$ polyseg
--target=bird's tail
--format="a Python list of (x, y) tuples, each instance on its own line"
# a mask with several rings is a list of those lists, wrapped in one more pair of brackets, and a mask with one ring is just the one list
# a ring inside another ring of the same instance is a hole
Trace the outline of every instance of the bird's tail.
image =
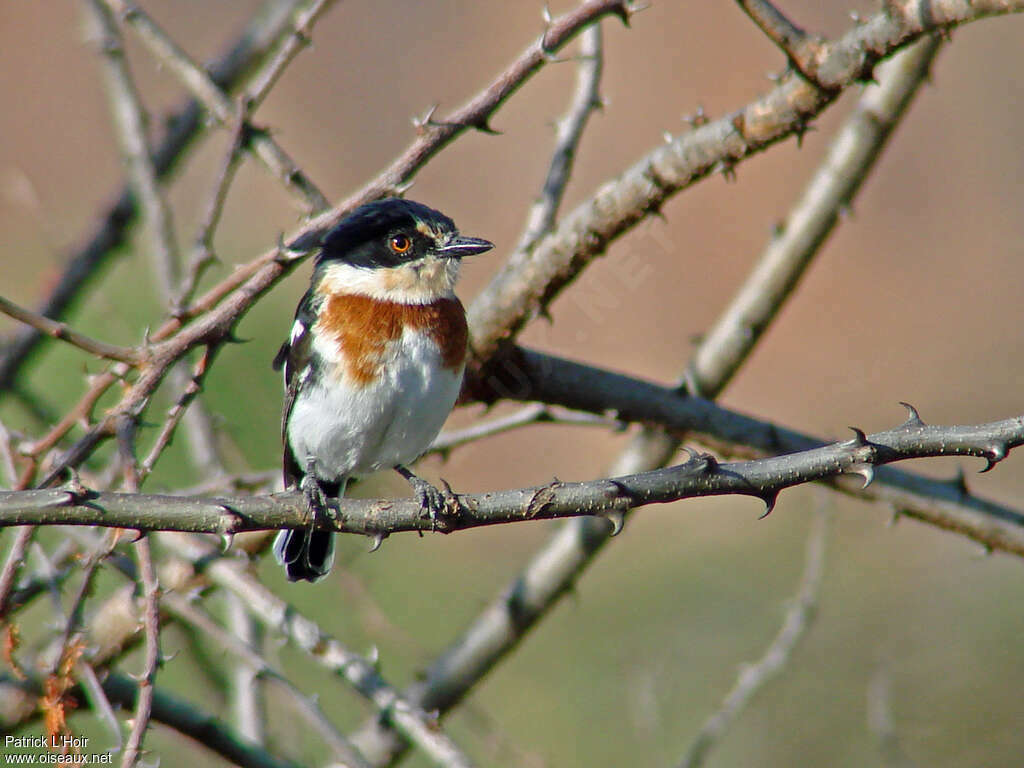
[(302, 580), (315, 582), (327, 575), (331, 568), (334, 558), (334, 532), (316, 529), (310, 526), (302, 529), (283, 529), (277, 535), (273, 548), (274, 556), (285, 568), (288, 580), (292, 582)]
[[(332, 566), (334, 558), (334, 532), (325, 530), (321, 530), (312, 525), (299, 529), (284, 529), (279, 532), (274, 542), (273, 551), (275, 558), (285, 569), (288, 580), (316, 582), (328, 574)], [(345, 482), (331, 483), (317, 481), (321, 491), (328, 497), (339, 498), (344, 494)], [(314, 515), (319, 513), (313, 508)]]

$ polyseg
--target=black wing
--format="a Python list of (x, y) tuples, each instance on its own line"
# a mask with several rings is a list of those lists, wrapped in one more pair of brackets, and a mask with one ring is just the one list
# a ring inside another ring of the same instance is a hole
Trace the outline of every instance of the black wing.
[(311, 329), (316, 320), (317, 310), (315, 293), (310, 289), (303, 297), (298, 306), (289, 340), (282, 345), (273, 361), (274, 370), (283, 370), (285, 391), (281, 427), (283, 450), (283, 471), (285, 487), (291, 489), (296, 488), (305, 473), (293, 454), (288, 438), (288, 422), (298, 392), (308, 375), (306, 371), (312, 362), (311, 341)]

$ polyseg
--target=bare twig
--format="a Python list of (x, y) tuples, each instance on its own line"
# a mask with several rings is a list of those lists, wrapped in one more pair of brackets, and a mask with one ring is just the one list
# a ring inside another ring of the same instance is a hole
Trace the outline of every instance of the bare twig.
[(159, 630), (158, 585), (154, 569), (148, 537), (142, 536), (134, 545), (138, 563), (144, 610), (143, 615), (143, 623), (145, 634), (145, 648), (143, 673), (138, 681), (138, 694), (136, 698), (135, 711), (129, 735), (123, 752), (121, 764), (122, 768), (132, 768), (140, 757), (143, 739), (148, 728), (153, 706), (154, 682), (160, 661)]
[(86, 598), (91, 594), (98, 567), (104, 558), (110, 555), (120, 538), (120, 531), (112, 530), (96, 544), (82, 567), (82, 577), (77, 591), (68, 607), (67, 616), (63, 618), (64, 627), (56, 646), (51, 673), (55, 673), (57, 661), (65, 655), (74, 635), (79, 632), (83, 625), (83, 615)]
[(107, 695), (103, 688), (100, 678), (92, 664), (83, 661), (79, 659), (77, 667), (84, 694), (99, 719), (106, 727), (111, 736), (111, 750), (118, 750), (122, 748), (123, 742), (119, 720)]
[[(229, 725), (210, 713), (164, 690), (154, 689), (152, 707), (153, 719), (187, 736), (208, 749), (222, 756), (231, 763), (247, 768), (297, 768), (296, 764), (280, 759), (235, 731)], [(103, 680), (103, 687), (108, 697), (123, 708), (137, 707), (140, 689), (131, 678), (111, 673)]]
[[(828, 160), (804, 196), (804, 203), (790, 214), (787, 225), (768, 248), (755, 275), (697, 349), (696, 373), (689, 375), (690, 391), (714, 397), (749, 353), (835, 222), (840, 204), (849, 203), (892, 127), (904, 111), (935, 51), (931, 40), (917, 44), (881, 70), (881, 86), (869, 88), (857, 111), (835, 141)], [(431, 667), (425, 683), (409, 696), (445, 708), (515, 645), (525, 633), (566, 592), (602, 548), (614, 528), (601, 519), (581, 518), (569, 521), (546, 542), (521, 573), (486, 609)], [(679, 448), (682, 432), (668, 433), (662, 428), (645, 427), (611, 468), (611, 476), (650, 470), (668, 463)], [(377, 729), (363, 728), (363, 738), (388, 750), (397, 746)], [(517, 594), (515, 621), (510, 615), (508, 595)], [(986, 525), (983, 516), (977, 516), (974, 528), (979, 534)], [(913, 506), (934, 509), (927, 501)], [(938, 491), (945, 495), (949, 489), (939, 486)]]
[[(256, 622), (236, 596), (227, 594), (227, 623), (230, 629), (226, 630), (196, 608), (193, 618), (201, 617), (207, 621), (203, 628), (208, 634), (214, 630), (231, 655), (229, 701), (234, 723), (239, 732), (256, 743), (262, 744), (266, 743), (266, 713), (264, 689), (260, 676), (261, 666), (253, 663), (240, 653), (243, 648), (248, 650), (255, 658), (263, 632), (261, 626)], [(235, 641), (231, 646), (223, 641), (228, 638)], [(182, 608), (194, 608), (186, 603)], [(167, 596), (163, 603), (167, 607)]]
[[(867, 87), (855, 110), (836, 134), (823, 161), (782, 224), (777, 228), (752, 272), (711, 328), (707, 331), (684, 370), (680, 384), (689, 392), (712, 400), (719, 395), (771, 325), (840, 219), (843, 210), (848, 209), (885, 145), (894, 127), (898, 124), (924, 80), (940, 45), (935, 37), (929, 37), (902, 51), (879, 68), (879, 84)], [(611, 469), (614, 474), (633, 472), (665, 465), (676, 454), (683, 437), (660, 429), (644, 428), (634, 437)]]
[[(88, 4), (104, 58), (112, 109), (123, 155), (129, 170), (130, 185), (140, 203), (144, 231), (148, 233), (149, 249), (153, 259), (158, 291), (173, 310), (178, 304), (181, 276), (180, 256), (174, 234), (171, 213), (159, 184), (157, 171), (152, 160), (147, 138), (146, 113), (125, 60), (120, 31), (106, 6), (97, 0), (91, 0)], [(189, 438), (196, 447), (194, 453), (198, 465), (208, 471), (216, 460), (215, 440), (206, 411), (194, 410), (189, 418)], [(173, 378), (185, 391), (182, 397), (186, 404), (177, 410), (179, 414), (194, 398), (198, 388), (179, 364), (172, 370)], [(166, 441), (178, 423), (180, 416), (167, 420), (170, 426), (161, 437)]]
[(540, 403), (532, 403), (513, 413), (487, 421), (477, 423), (463, 429), (441, 432), (431, 445), (427, 452), (446, 454), (456, 448), (475, 441), (533, 424), (556, 424), (610, 427), (618, 430), (626, 425), (612, 417), (605, 417), (600, 415), (550, 407)]
[(720, 119), (702, 124), (649, 152), (614, 181), (602, 185), (595, 195), (565, 216), (554, 230), (528, 251), (516, 251), (469, 308), (472, 351), (471, 370), (490, 358), (501, 344), (507, 343), (533, 318), (545, 312), (554, 298), (615, 240), (660, 209), (669, 198), (711, 174), (725, 170), (732, 171), (736, 164), (785, 138), (805, 132), (808, 123), (837, 98), (847, 86), (871, 78), (877, 61), (921, 37), (985, 15), (1024, 11), (1024, 0), (989, 0), (968, 5), (955, 0), (939, 0), (929, 3), (929, 14), (893, 12), (889, 8), (895, 1), (830, 45), (819, 66), (819, 80), (824, 83), (824, 90), (797, 76), (786, 77), (771, 92)]
[[(92, 551), (86, 560), (82, 577), (78, 589), (65, 614), (56, 583), (58, 576), (56, 569), (40, 546), (36, 545), (36, 549), (41, 559), (54, 596), (54, 606), (63, 629), (59, 638), (52, 646), (52, 655), (49, 667), (49, 676), (57, 676), (63, 659), (72, 658), (72, 649), (82, 643), (81, 630), (83, 626), (83, 614), (86, 597), (91, 594), (96, 573), (101, 560), (110, 553), (120, 537), (118, 531), (110, 530), (105, 538), (92, 543)], [(123, 743), (120, 725), (109, 701), (104, 693), (93, 665), (83, 656), (79, 656), (75, 663), (87, 697), (103, 723), (107, 726), (116, 749), (120, 749)]]
[(202, 271), (215, 260), (212, 239), (221, 215), (228, 190), (234, 178), (242, 152), (250, 140), (253, 130), (248, 120), (286, 68), (300, 51), (311, 43), (310, 37), (313, 26), (336, 0), (299, 0), (292, 16), (292, 23), (288, 34), (283, 37), (263, 66), (253, 74), (246, 92), (240, 99), (241, 106), (236, 115), (236, 122), (232, 125), (233, 139), (226, 154), (200, 229), (186, 282), (180, 291), (174, 309), (177, 317), (191, 297)]
[(293, 24), (289, 34), (283, 39), (266, 65), (254, 77), (243, 98), (244, 111), (250, 115), (258, 108), (286, 68), (302, 50), (311, 44), (312, 27), (336, 0), (305, 0), (296, 11)]
[(600, 23), (595, 23), (585, 29), (581, 36), (578, 58), (579, 62), (576, 83), (571, 104), (567, 112), (556, 124), (556, 144), (547, 175), (540, 195), (528, 212), (525, 228), (516, 250), (528, 250), (553, 227), (567, 185), (570, 178), (577, 148), (587, 122), (593, 111), (601, 106), (599, 89), (603, 63), (602, 40)]
[(627, 24), (636, 9), (628, 0), (585, 0), (575, 8), (559, 17), (550, 20), (542, 36), (518, 56), (514, 62), (489, 85), (469, 101), (443, 118), (434, 119), (432, 115), (418, 123), (417, 137), (402, 155), (365, 187), (345, 201), (333, 211), (318, 218), (313, 224), (323, 228), (331, 226), (359, 204), (396, 192), (437, 152), (469, 128), (491, 133), (490, 120), (494, 112), (528, 79), (550, 60), (555, 53), (579, 32), (603, 17), (614, 14)]
[(786, 219), (776, 230), (749, 277), (698, 347), (683, 378), (690, 391), (706, 398), (716, 398), (770, 325), (826, 240), (854, 199), (918, 89), (925, 80), (941, 43), (937, 37), (929, 37), (911, 46), (878, 68), (879, 84), (867, 87), (857, 106), (833, 139), (824, 159)]
[(55, 591), (59, 594), (61, 586), (68, 581), (70, 576), (78, 573), (78, 567), (69, 560), (74, 551), (69, 547), (67, 554), (59, 564), (51, 563), (53, 569), (45, 574), (35, 576), (11, 592), (6, 611), (10, 614), (25, 607), (42, 594), (48, 592), (52, 595)]
[(160, 456), (169, 444), (178, 424), (192, 402), (201, 391), (202, 383), (216, 353), (218, 347), (210, 346), (204, 352), (191, 375), (185, 374), (182, 378), (186, 379), (184, 388), (178, 400), (169, 411), (158, 436), (142, 464), (140, 468), (140, 479), (144, 480), (151, 472)]
[[(246, 573), (239, 563), (220, 558), (209, 563), (204, 572), (215, 584), (236, 594), (266, 626), (280, 632), (319, 663), (347, 680), (352, 687), (376, 706), (379, 712), (413, 743), (435, 764), (452, 768), (471, 765), (470, 761), (444, 733), (430, 716), (401, 697), (396, 689), (383, 680), (368, 660), (350, 651), (320, 628), (318, 624), (305, 616)], [(173, 537), (165, 540), (178, 554), (193, 562), (205, 560), (211, 553), (207, 543), (184, 537)]]
[(719, 709), (704, 722), (681, 763), (681, 768), (696, 768), (703, 764), (708, 754), (749, 702), (753, 695), (785, 667), (797, 643), (806, 632), (814, 617), (822, 578), (827, 528), (826, 513), (818, 513), (814, 519), (806, 548), (804, 569), (799, 588), (778, 633), (761, 658), (752, 664), (743, 666), (733, 687), (725, 697)]
[[(154, 686), (157, 670), (161, 660), (159, 643), (160, 621), (158, 598), (159, 587), (154, 568), (149, 539), (143, 533), (134, 544), (137, 563), (138, 582), (142, 592), (142, 625), (145, 640), (144, 647), (143, 672), (139, 677), (134, 716), (122, 755), (121, 768), (134, 768), (141, 754), (143, 740), (148, 729), (153, 706)], [(136, 422), (128, 416), (121, 416), (116, 424), (118, 450), (123, 467), (126, 489), (133, 494), (138, 494), (141, 479), (135, 451)]]
[(6, 618), (12, 606), (11, 596), (15, 581), (21, 566), (24, 561), (30, 544), (36, 530), (34, 526), (26, 526), (17, 530), (14, 536), (8, 556), (0, 576), (0, 621)]
[[(84, 421), (90, 421), (93, 408), (99, 400), (113, 384), (122, 379), (130, 370), (126, 364), (117, 364), (110, 369), (90, 378), (90, 387), (76, 405), (70, 409), (60, 421), (43, 437), (30, 445), (25, 452), (33, 461), (29, 474), (24, 479), (24, 486), (30, 485), (37, 468), (39, 458), (58, 444), (74, 426)], [(62, 472), (52, 473), (54, 479), (61, 476)]]
[(122, 157), (128, 169), (129, 185), (138, 199), (158, 286), (165, 297), (173, 294), (179, 285), (181, 266), (170, 209), (164, 197), (152, 159), (148, 141), (147, 115), (126, 60), (119, 28), (105, 5), (99, 0), (90, 0), (86, 3), (99, 50), (102, 55), (113, 117)]
[(816, 74), (817, 60), (824, 52), (824, 40), (810, 35), (794, 24), (768, 0), (736, 0), (741, 7), (773, 43), (777, 45), (786, 55), (791, 65), (809, 81), (817, 85)]
[(879, 752), (882, 760), (881, 764), (887, 768), (914, 768), (915, 764), (906, 753), (902, 746), (893, 721), (890, 697), (890, 679), (884, 667), (879, 667), (872, 676), (867, 691), (867, 723), (869, 731), (877, 740)]
[(246, 139), (246, 127), (244, 123), (239, 123), (234, 130), (232, 139), (225, 154), (196, 237), (192, 255), (184, 280), (179, 287), (171, 308), (173, 316), (180, 317), (192, 297), (205, 270), (217, 260), (213, 246), (213, 239), (216, 229), (219, 224), (228, 192), (240, 165), (241, 155)]
[[(221, 125), (228, 127), (242, 123), (241, 107), (232, 102), (202, 68), (143, 11), (128, 0), (100, 0), (126, 25), (131, 26), (152, 54), (167, 67), (204, 106)], [(329, 208), (328, 200), (316, 186), (268, 133), (254, 130), (249, 138), (253, 153), (271, 172), (303, 205), (310, 212), (314, 213)]]
[(408, 148), (377, 177), (333, 209), (312, 220), (284, 239), (285, 247), (277, 247), (236, 270), (234, 274), (212, 288), (180, 317), (172, 319), (153, 334), (155, 340), (165, 339), (180, 329), (185, 322), (215, 307), (230, 293), (247, 283), (261, 292), (268, 289), (289, 272), (294, 263), (317, 244), (322, 234), (361, 204), (388, 195), (395, 195), (435, 155), (461, 134), (470, 129), (485, 129), (492, 115), (517, 89), (549, 60), (550, 55), (562, 47), (577, 33), (604, 16), (615, 14), (628, 21), (631, 5), (623, 0), (587, 0), (575, 9), (552, 21), (542, 39), (532, 44), (489, 84), (466, 103), (442, 119), (426, 121)]
[[(253, 684), (259, 679), (265, 679), (285, 692), (302, 715), (313, 725), (333, 751), (335, 759), (353, 768), (364, 768), (367, 764), (347, 739), (335, 727), (314, 700), (304, 694), (282, 674), (276, 670), (248, 643), (227, 631), (206, 614), (180, 595), (169, 593), (163, 598), (163, 604), (168, 611), (177, 618), (192, 625), (217, 642), (237, 659), (239, 666), (244, 666), (253, 677)], [(242, 600), (232, 593), (227, 594), (238, 607), (249, 622), (253, 621)], [(239, 732), (255, 742), (260, 742), (247, 733), (245, 728), (239, 726)]]
[[(123, 414), (140, 414), (172, 364), (195, 346), (228, 338), (235, 325), (254, 302), (294, 268), (300, 258), (314, 245), (323, 229), (361, 203), (396, 189), (390, 179), (405, 180), (458, 135), (471, 127), (482, 128), (491, 114), (562, 45), (581, 29), (602, 16), (612, 13), (628, 18), (631, 6), (621, 1), (589, 0), (576, 9), (552, 21), (544, 37), (526, 51), (486, 89), (442, 123), (431, 123), (429, 129), (422, 131), (412, 146), (381, 175), (348, 201), (303, 226), (289, 241), (244, 266), (210, 290), (179, 317), (172, 318), (152, 335), (153, 342), (168, 341), (152, 351), (153, 362), (124, 394), (119, 404), (112, 409), (60, 458), (43, 480), (43, 485), (51, 484), (69, 467), (76, 467), (113, 433), (113, 426)], [(184, 322), (195, 321), (183, 329)]]
[(65, 341), (87, 353), (103, 358), (136, 365), (143, 358), (137, 350), (105, 343), (91, 338), (72, 329), (65, 323), (52, 320), (25, 308), (21, 307), (5, 298), (0, 297), (0, 311), (9, 316), (34, 328), (41, 333)]
[[(898, 427), (868, 435), (855, 428), (851, 439), (763, 459), (721, 463), (709, 455), (693, 455), (686, 464), (637, 474), (576, 483), (553, 482), (544, 486), (457, 496), (457, 507), (431, 520), (415, 499), (389, 500), (339, 499), (334, 522), (320, 524), (342, 532), (379, 536), (405, 531), (453, 531), (482, 526), (522, 521), (617, 513), (631, 507), (698, 497), (737, 494), (761, 498), (770, 510), (781, 490), (810, 482), (857, 475), (862, 488), (872, 481), (883, 465), (908, 459), (942, 456), (975, 456), (986, 460), (989, 469), (1024, 441), (1024, 415), (977, 426), (926, 426), (915, 413)], [(226, 534), (283, 527), (297, 528), (308, 524), (308, 511), (299, 492), (288, 492), (265, 497), (205, 498), (92, 492), (76, 494), (60, 489), (0, 493), (0, 525), (47, 524), (98, 525), (129, 528)], [(966, 532), (995, 548), (1024, 556), (1024, 514), (1006, 512), (1002, 519), (984, 514), (986, 530)], [(780, 428), (764, 425), (776, 441), (798, 439)]]
[(17, 483), (18, 475), (14, 459), (14, 452), (12, 444), (14, 439), (12, 433), (0, 419), (0, 466), (2, 466), (8, 487), (13, 487)]
[[(106, 213), (99, 216), (95, 233), (79, 248), (74, 251), (55, 286), (43, 302), (37, 313), (54, 320), (62, 317), (98, 269), (124, 240), (126, 232), (136, 214), (136, 201), (125, 188)], [(230, 91), (252, 66), (267, 55), (273, 44), (289, 24), (292, 10), (306, 0), (267, 0), (266, 4), (222, 57), (208, 68), (213, 81)], [(154, 166), (161, 177), (169, 173), (188, 148), (203, 126), (199, 103), (191, 99), (168, 118), (164, 139), (154, 153)], [(27, 326), (16, 332), (11, 341), (0, 349), (0, 390), (11, 389), (22, 366), (30, 357), (43, 337), (35, 327)]]
[[(212, 714), (164, 690), (158, 689), (154, 692), (152, 712), (153, 719), (184, 735), (233, 764), (246, 768), (298, 768), (297, 764), (278, 758), (259, 746), (250, 742)], [(131, 678), (112, 672), (102, 680), (103, 691), (107, 698), (122, 708), (135, 708), (139, 689)], [(0, 681), (7, 695), (17, 692), (36, 698), (43, 692), (43, 682), (33, 675), (26, 680), (19, 680), (0, 674)], [(79, 688), (73, 688), (67, 693), (78, 708), (85, 709), (89, 703)]]
[[(640, 380), (532, 351), (521, 350), (507, 362), (515, 371), (517, 390), (508, 390), (512, 398), (538, 401), (601, 414), (613, 412), (624, 421), (656, 424), (676, 433), (693, 433), (705, 443), (715, 446), (727, 455), (775, 455), (803, 451), (822, 444), (814, 437), (724, 409), (700, 398), (681, 396), (677, 388), (661, 387)], [(985, 547), (1014, 552), (1024, 540), (1012, 545), (1004, 537), (1018, 539), (1021, 514), (1016, 510), (976, 497), (968, 491), (960, 478), (942, 482), (891, 467), (880, 467), (874, 474), (875, 481), (865, 489), (838, 483), (836, 489), (863, 499), (887, 503), (899, 513), (966, 536)]]

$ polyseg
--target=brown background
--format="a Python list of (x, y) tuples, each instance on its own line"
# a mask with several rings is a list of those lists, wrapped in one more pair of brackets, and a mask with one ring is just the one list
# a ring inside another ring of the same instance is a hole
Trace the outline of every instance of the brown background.
[[(732, 682), (738, 665), (766, 647), (798, 580), (809, 513), (822, 505), (836, 510), (819, 616), (782, 678), (761, 692), (712, 760), (714, 765), (866, 765), (881, 761), (864, 715), (869, 682), (880, 673), (890, 681), (893, 720), (905, 750), (921, 766), (1018, 765), (1024, 755), (1024, 730), (1020, 726), (1024, 577), (1020, 561), (983, 555), (967, 541), (908, 521), (887, 528), (888, 511), (805, 489), (784, 493), (774, 514), (760, 523), (754, 500), (695, 501), (644, 509), (581, 582), (578, 590), (482, 685), (452, 730), (482, 762), (509, 765), (660, 765), (674, 762)], [(1001, 18), (959, 29), (859, 199), (753, 357), (721, 399), (730, 407), (822, 436), (842, 436), (848, 424), (880, 430), (904, 418), (898, 400), (912, 401), (929, 423), (976, 423), (1022, 412), (1024, 235), (1021, 134), (1024, 111), (1024, 18)], [(439, 102), (442, 112), (470, 97), (541, 31), (540, 3), (347, 1), (332, 11), (257, 115), (328, 195), (338, 200), (359, 186), (409, 142), (412, 116)], [(523, 338), (531, 345), (663, 382), (675, 381), (698, 335), (713, 322), (813, 169), (856, 94), (849, 93), (820, 120), (799, 149), (792, 140), (738, 167), (734, 184), (715, 176), (667, 204), (664, 215), (617, 243)], [(96, 56), (86, 41), (75, 3), (5, 3), (0, 11), (0, 229), (5, 234), (0, 291), (23, 303), (35, 303), (122, 179)], [(770, 86), (764, 75), (783, 66), (783, 58), (732, 3), (658, 3), (635, 18), (633, 29), (605, 21), (607, 107), (587, 129), (566, 203), (572, 207), (672, 132), (700, 103), (712, 118), (742, 105)], [(345, 541), (339, 561), (361, 579), (392, 624), (381, 627), (341, 573), (317, 587), (291, 586), (286, 594), (356, 649), (379, 645), (384, 676), (403, 684), (514, 574), (555, 525), (533, 524), (443, 538), (396, 537), (370, 557), (361, 541)], [(467, 266), (460, 294), (471, 300), (512, 247), (547, 164), (553, 118), (563, 111), (574, 74), (571, 63), (547, 67), (496, 115), (500, 136), (466, 135), (422, 171), (409, 195), (450, 213), (465, 232), (496, 241), (497, 250)], [(268, 365), (307, 277), (302, 269), (252, 312), (239, 331), (252, 342), (224, 352), (208, 385), (208, 401), (222, 420), (230, 461), (266, 469), (277, 462), (278, 381)], [(629, 438), (594, 429), (538, 427), (457, 451), (445, 466), (428, 459), (421, 470), (467, 491), (599, 476)], [(128, 344), (159, 318), (143, 253), (122, 252), (74, 318), (77, 325), (106, 339)], [(226, 263), (250, 260), (296, 223), (296, 212), (272, 179), (249, 163), (234, 186), (216, 246)], [(256, 3), (167, 0), (143, 4), (196, 58), (209, 59), (239, 30)], [(227, 138), (220, 131), (202, 144), (170, 189), (183, 244), (188, 244)], [(83, 355), (54, 348), (34, 365), (27, 383), (57, 410), (80, 390)], [(130, 40), (130, 58), (155, 119), (182, 98), (177, 83)], [(343, 725), (361, 720), (359, 701), (285, 649), (281, 660), (321, 694)], [(964, 462), (972, 490), (1019, 507), (1024, 481), (1016, 454), (994, 472), (975, 478), (976, 462)], [(850, 28), (849, 3), (793, 1), (785, 9), (810, 30), (834, 36)], [(190, 478), (179, 444), (149, 488), (172, 486)], [(187, 765), (198, 754), (159, 734), (150, 742), (166, 765)], [(163, 669), (161, 682), (185, 692), (200, 675), (184, 657)], [(323, 757), (285, 721), (273, 730), (304, 761)], [(0, 401), (0, 415), (14, 427), (32, 426), (15, 403)], [(359, 493), (406, 493), (400, 478), (384, 477)], [(918, 471), (951, 477), (957, 461), (914, 464)]]

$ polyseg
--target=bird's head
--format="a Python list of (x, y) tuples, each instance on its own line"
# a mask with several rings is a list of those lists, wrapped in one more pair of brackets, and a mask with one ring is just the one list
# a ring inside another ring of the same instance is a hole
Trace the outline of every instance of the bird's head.
[(424, 304), (452, 296), (462, 257), (483, 253), (494, 247), (486, 240), (461, 235), (451, 218), (420, 203), (398, 198), (388, 198), (361, 206), (325, 234), (322, 240), (313, 280), (324, 292), (368, 295), (376, 299), (407, 304)]

